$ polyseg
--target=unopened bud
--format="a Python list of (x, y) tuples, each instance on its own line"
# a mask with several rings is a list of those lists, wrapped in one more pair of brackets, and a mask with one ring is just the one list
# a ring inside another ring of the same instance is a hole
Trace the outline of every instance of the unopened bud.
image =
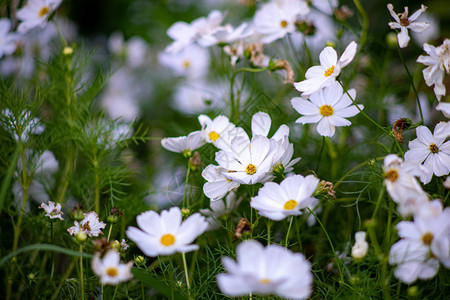
[(111, 248), (113, 249), (117, 249), (118, 251), (121, 245), (119, 241), (116, 240), (112, 243)]
[(418, 286), (412, 286), (407, 289), (407, 295), (411, 297), (413, 297), (418, 296), (419, 292)]
[(83, 243), (85, 240), (86, 242), (87, 237), (88, 237), (86, 233), (81, 231), (76, 234), (76, 238), (78, 242)]
[(63, 50), (63, 54), (67, 56), (69, 56), (73, 54), (73, 48), (71, 47), (65, 47)]
[(331, 47), (335, 48), (336, 46), (335, 42), (331, 41), (327, 41), (326, 44), (327, 47)]
[(181, 210), (183, 217), (187, 217), (189, 216), (191, 212), (190, 213), (190, 209), (186, 208), (182, 208)]
[(396, 48), (397, 46), (398, 40), (397, 42), (397, 37), (396, 33), (392, 32), (389, 32), (386, 36), (386, 43), (389, 48)]
[(136, 258), (135, 256), (135, 261), (137, 265), (141, 265), (145, 264), (145, 258), (142, 256), (137, 256)]

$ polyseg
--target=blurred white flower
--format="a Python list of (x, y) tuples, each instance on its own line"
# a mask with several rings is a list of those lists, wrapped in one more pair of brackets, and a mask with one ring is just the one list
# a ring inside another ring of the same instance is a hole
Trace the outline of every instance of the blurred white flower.
[(394, 18), (395, 22), (389, 22), (388, 24), (391, 29), (400, 29), (400, 33), (397, 35), (400, 48), (404, 48), (408, 45), (410, 38), (408, 34), (408, 29), (419, 33), (425, 31), (429, 26), (428, 22), (417, 22), (416, 19), (428, 8), (421, 4), (421, 8), (408, 18), (408, 7), (404, 7), (405, 11), (402, 13), (397, 15), (393, 9), (393, 5), (389, 3), (387, 7), (392, 17)]
[(202, 177), (207, 181), (203, 186), (203, 191), (207, 197), (211, 199), (212, 201), (216, 201), (222, 199), (230, 191), (240, 186), (240, 183), (234, 181), (227, 178), (222, 174), (228, 171), (218, 166), (212, 165), (208, 165), (202, 172)]
[(256, 197), (251, 198), (250, 206), (258, 211), (259, 214), (273, 220), (279, 221), (289, 216), (295, 216), (303, 213), (301, 210), (309, 206), (309, 202), (314, 193), (319, 182), (319, 179), (311, 175), (304, 177), (300, 175), (293, 175), (285, 179), (279, 184), (272, 182), (266, 182), (262, 188), (260, 188)]
[(354, 259), (360, 259), (364, 258), (367, 254), (369, 248), (369, 244), (366, 240), (366, 232), (362, 231), (360, 231), (355, 233), (355, 243), (353, 247), (352, 246), (351, 254)]
[(100, 259), (100, 253), (97, 252), (94, 256), (91, 262), (91, 267), (93, 271), (100, 279), (101, 285), (117, 285), (118, 283), (127, 281), (133, 278), (131, 271), (131, 269), (134, 263), (131, 261), (126, 264), (120, 263), (120, 255), (117, 251), (113, 250), (108, 250), (104, 256)]
[(0, 18), (0, 58), (1, 58), (5, 55), (9, 55), (13, 53), (16, 49), (18, 40), (19, 38), (18, 34), (11, 32), (10, 33), (11, 26), (11, 22), (10, 20), (6, 18), (2, 18), (1, 20)]
[(447, 176), (446, 180), (443, 182), (443, 186), (448, 189), (450, 189), (450, 176)]
[[(446, 137), (435, 133), (440, 132), (442, 128), (448, 128), (446, 122), (440, 122), (434, 128), (434, 136), (428, 128), (424, 126), (420, 126), (416, 128), (417, 138), (409, 142), (408, 146), (411, 149), (405, 153), (405, 160), (423, 164), (428, 170), (438, 177), (446, 175), (450, 173), (450, 141), (445, 142)], [(426, 183), (431, 180), (432, 174), (431, 174), (426, 182)]]
[(208, 217), (206, 220), (209, 224), (208, 230), (213, 230), (218, 229), (221, 223), (218, 218), (226, 214), (231, 212), (237, 208), (242, 199), (236, 200), (237, 196), (235, 192), (230, 192), (224, 199), (220, 199), (217, 201), (211, 201), (209, 209), (200, 209), (200, 213)]
[(198, 250), (199, 246), (191, 243), (208, 228), (208, 224), (203, 216), (198, 213), (190, 215), (187, 219), (182, 222), (182, 215), (181, 210), (177, 207), (173, 207), (168, 210), (163, 210), (160, 215), (154, 211), (149, 211), (142, 213), (136, 217), (136, 222), (140, 229), (133, 227), (128, 227), (126, 234), (129, 239), (135, 242), (144, 254), (151, 257), (162, 255), (171, 255), (178, 252), (188, 252)]
[(436, 107), (437, 110), (441, 111), (444, 115), (445, 117), (450, 118), (450, 102), (446, 102), (440, 101), (438, 105)]
[[(360, 112), (358, 108), (354, 106), (349, 96), (343, 92), (343, 87), (336, 81), (331, 85), (314, 93), (309, 97), (309, 101), (299, 97), (293, 98), (291, 102), (295, 110), (304, 116), (297, 119), (295, 123), (300, 123), (304, 124), (311, 123), (318, 123), (317, 130), (320, 135), (330, 137), (334, 135), (336, 126), (348, 126), (352, 123), (345, 118), (356, 116)], [(356, 91), (352, 89), (347, 92), (354, 100), (356, 96)], [(362, 104), (357, 106), (362, 110), (364, 107)]]
[(422, 32), (418, 32), (412, 31), (411, 33), (417, 45), (421, 46), (425, 43), (436, 40), (440, 35), (439, 20), (436, 16), (431, 14), (427, 12), (421, 14), (418, 19), (415, 20), (417, 21), (421, 21), (425, 20), (427, 21), (429, 25), (427, 29), (426, 30)]
[(353, 59), (356, 54), (357, 48), (357, 44), (353, 41), (351, 41), (339, 59), (337, 57), (337, 52), (331, 47), (327, 47), (319, 54), (320, 66), (314, 66), (308, 69), (305, 75), (306, 79), (300, 82), (294, 83), (295, 88), (302, 93), (302, 96), (308, 96), (324, 87), (327, 87), (334, 84), (341, 71), (341, 69), (349, 64)]
[(217, 282), (221, 291), (225, 294), (232, 297), (244, 296), (250, 294), (266, 295), (273, 294), (283, 298), (296, 299), (307, 299), (311, 293), (312, 278), (311, 265), (301, 253), (294, 253), (283, 247), (275, 244), (264, 247), (258, 242), (253, 240), (249, 240), (241, 243), (237, 247), (237, 262), (228, 257), (222, 257), (222, 263), (225, 269), (229, 273), (222, 273), (217, 275)]
[(46, 213), (45, 216), (49, 217), (51, 219), (59, 218), (61, 220), (65, 220), (62, 218), (63, 212), (61, 212), (61, 210), (62, 207), (60, 203), (55, 204), (53, 201), (49, 201), (46, 205), (43, 201), (39, 207), (40, 208), (44, 209)]
[(175, 152), (181, 153), (189, 158), (191, 156), (193, 151), (201, 147), (206, 143), (202, 135), (201, 131), (195, 131), (190, 133), (186, 136), (175, 137), (171, 138), (163, 138), (161, 141), (161, 146), (170, 151)]
[(46, 25), (49, 17), (59, 6), (63, 0), (28, 0), (27, 4), (19, 10), (17, 12), (17, 17), (21, 22), (18, 27), (18, 31), (21, 33), (25, 33), (34, 28), (39, 26), (42, 28)]
[(210, 55), (208, 50), (197, 45), (193, 44), (186, 47), (180, 51), (175, 53), (169, 52), (161, 52), (158, 56), (159, 61), (162, 65), (167, 67), (174, 71), (177, 76), (185, 76), (191, 79), (203, 77), (208, 73), (210, 62)]
[(70, 227), (68, 231), (70, 235), (76, 235), (79, 233), (84, 233), (90, 237), (96, 237), (103, 233), (102, 232), (101, 229), (103, 229), (107, 226), (104, 222), (100, 221), (98, 216), (96, 212), (92, 211), (88, 213), (84, 213), (84, 218), (81, 222), (75, 221), (74, 222), (74, 226)]
[(227, 24), (223, 26), (218, 27), (213, 31), (209, 33), (202, 36), (201, 43), (202, 47), (207, 47), (221, 43), (228, 44), (238, 41), (241, 41), (246, 38), (250, 36), (254, 33), (254, 29), (246, 23), (242, 23), (242, 24), (235, 28), (231, 24)]

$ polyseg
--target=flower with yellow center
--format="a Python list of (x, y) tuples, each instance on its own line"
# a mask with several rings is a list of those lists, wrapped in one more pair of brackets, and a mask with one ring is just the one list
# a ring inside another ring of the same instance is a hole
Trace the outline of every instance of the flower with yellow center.
[(54, 12), (58, 7), (61, 4), (62, 0), (28, 0), (27, 4), (23, 7), (17, 12), (17, 17), (20, 22), (18, 29), (19, 33), (25, 33), (36, 27), (40, 27), (42, 28), (46, 26), (49, 18)]
[(220, 134), (216, 133), (218, 132), (212, 131), (208, 134), (208, 136), (212, 141), (216, 142), (220, 136)]
[(335, 67), (334, 65), (330, 67), (325, 71), (325, 74), (324, 72), (325, 77), (328, 77), (332, 75), (334, 71)]
[(134, 241), (144, 254), (152, 257), (162, 255), (171, 255), (178, 252), (190, 252), (198, 249), (198, 245), (191, 244), (194, 240), (208, 228), (208, 224), (205, 218), (198, 213), (192, 214), (182, 222), (182, 213), (179, 207), (173, 207), (168, 210), (163, 210), (160, 215), (154, 211), (147, 211), (137, 216), (136, 221), (140, 229), (133, 227), (129, 227), (126, 232), (127, 236), (130, 240)]
[(280, 23), (280, 26), (283, 28), (287, 27), (288, 23), (286, 20), (282, 20)]
[(41, 8), (39, 12), (39, 17), (42, 17), (45, 16), (50, 10), (51, 9), (47, 6), (45, 6)]
[(100, 279), (100, 283), (103, 285), (117, 285), (118, 283), (130, 280), (133, 277), (131, 273), (131, 268), (133, 265), (133, 260), (125, 264), (120, 263), (120, 253), (113, 249), (107, 251), (103, 258), (100, 257), (100, 253), (96, 253), (93, 258), (91, 262), (91, 266), (93, 271)]
[(332, 106), (328, 105), (323, 105), (321, 106), (320, 106), (319, 110), (321, 115), (325, 117), (332, 116), (334, 111)]
[(216, 143), (219, 139), (222, 140), (225, 145), (229, 145), (230, 141), (229, 132), (235, 129), (235, 125), (231, 123), (227, 117), (222, 115), (217, 116), (213, 121), (211, 118), (205, 115), (200, 115), (198, 118), (199, 122), (202, 127), (201, 133), (203, 137), (206, 142), (213, 143), (216, 147), (220, 147), (220, 145)]
[(313, 195), (319, 183), (319, 179), (311, 175), (304, 177), (300, 175), (295, 175), (286, 178), (279, 184), (272, 182), (265, 183), (263, 187), (259, 189), (258, 194), (256, 197), (251, 198), (250, 206), (258, 211), (259, 214), (272, 220), (278, 221), (290, 216), (294, 216), (302, 214), (302, 210), (310, 206), (313, 202)]
[(246, 172), (248, 175), (252, 175), (256, 173), (257, 169), (255, 165), (253, 164), (248, 164), (246, 168)]
[(392, 169), (388, 170), (385, 174), (385, 178), (392, 182), (396, 182), (399, 176), (398, 171), (397, 169)]

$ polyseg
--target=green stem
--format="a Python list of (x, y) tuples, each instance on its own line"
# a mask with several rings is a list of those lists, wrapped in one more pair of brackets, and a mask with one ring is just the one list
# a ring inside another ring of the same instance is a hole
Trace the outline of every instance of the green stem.
[[(366, 161), (364, 162), (359, 164), (347, 172), (338, 180), (337, 179), (335, 186), (334, 184), (334, 189), (336, 189), (338, 185), (339, 186), (341, 182), (355, 171), (362, 167), (371, 162), (372, 161)], [(384, 157), (378, 157), (374, 159), (376, 161), (384, 159)]]
[(115, 299), (118, 289), (119, 283), (116, 284), (118, 285), (116, 285), (114, 293), (112, 299), (113, 300)]
[[(55, 261), (55, 255), (53, 251), (52, 254), (52, 264), (51, 268), (50, 281), (52, 281), (54, 273)], [(53, 220), (50, 220), (51, 228), (51, 237), (50, 244), (53, 243), (54, 228), (53, 227)]]
[(107, 242), (111, 241), (110, 240), (110, 238), (112, 230), (113, 225), (114, 224), (110, 223), (109, 232), (108, 231)]
[(288, 229), (286, 234), (285, 243), (285, 248), (288, 248), (289, 238), (291, 228), (293, 223), (294, 217), (292, 216), (290, 217), (291, 219), (289, 223)]
[(100, 188), (98, 172), (98, 162), (96, 153), (96, 149), (94, 153), (93, 163), (95, 179), (95, 210), (98, 216), (100, 216)]
[[(83, 258), (84, 257), (80, 256), (80, 262), (79, 266), (80, 270), (80, 277), (81, 295), (81, 299), (83, 300), (85, 299), (84, 286), (84, 279), (83, 262)], [(81, 244), (79, 249), (80, 254), (84, 253), (83, 252), (83, 247)]]
[(413, 79), (410, 73), (403, 56), (399, 46), (397, 45), (399, 55), (402, 62), (405, 70), (408, 76), (414, 93), (416, 97), (416, 101), (419, 109), (420, 118), (421, 120), (419, 124), (416, 125), (420, 125), (424, 123), (423, 115), (421, 106), (420, 101), (417, 90), (416, 90)]
[(325, 142), (326, 138), (324, 135), (322, 138), (322, 144), (319, 154), (317, 163), (316, 168), (316, 172), (320, 171), (319, 170), (320, 165), (321, 161), (321, 159), (325, 145)]
[(266, 220), (267, 230), (267, 240), (269, 246), (271, 243), (271, 229), (272, 223), (270, 219), (268, 219)]
[(384, 183), (381, 191), (377, 200), (376, 206), (372, 216), (372, 220), (374, 221), (380, 206), (382, 200), (384, 196), (385, 190), (385, 188)]
[(189, 295), (189, 299), (191, 299), (190, 292), (191, 294), (190, 285), (189, 276), (188, 272), (186, 259), (185, 252), (181, 252), (183, 264), (184, 270), (186, 283), (188, 290)]
[(74, 259), (67, 270), (62, 279), (58, 287), (53, 294), (51, 298), (52, 300), (57, 298), (56, 297), (58, 296), (59, 292), (61, 289), (64, 282), (68, 277), (71, 273), (74, 267), (75, 267), (76, 259)]
[(369, 18), (367, 13), (364, 9), (359, 0), (353, 0), (354, 3), (363, 20), (362, 21), (362, 28), (360, 41), (361, 47), (362, 48), (365, 46), (367, 39), (368, 30), (369, 26)]
[(187, 172), (185, 182), (184, 191), (184, 195), (183, 204), (182, 208), (189, 208), (189, 203), (187, 195), (187, 189), (190, 173), (191, 166), (190, 165), (190, 159), (188, 159)]

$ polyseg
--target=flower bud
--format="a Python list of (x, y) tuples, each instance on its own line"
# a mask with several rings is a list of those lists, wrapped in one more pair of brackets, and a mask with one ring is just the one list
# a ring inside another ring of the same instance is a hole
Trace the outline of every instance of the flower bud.
[(87, 235), (87, 234), (81, 231), (79, 231), (76, 235), (76, 237), (77, 241), (81, 243), (85, 242), (88, 236)]
[(135, 261), (137, 265), (144, 265), (145, 263), (145, 258), (142, 256), (137, 256), (136, 258), (135, 256)]
[(65, 47), (63, 50), (63, 54), (67, 56), (69, 56), (73, 54), (73, 48), (71, 47)]
[(75, 221), (81, 221), (83, 220), (85, 216), (84, 217), (84, 212), (81, 204), (77, 203), (79, 204), (76, 204), (72, 212), (72, 216)]
[(183, 217), (187, 217), (191, 214), (190, 209), (186, 208), (182, 208), (181, 210)]
[(364, 258), (367, 254), (369, 248), (369, 244), (366, 241), (366, 232), (362, 231), (355, 233), (355, 244), (352, 248), (351, 253), (354, 259), (355, 259), (359, 260)]
[(417, 286), (412, 286), (407, 289), (407, 295), (411, 297), (415, 297), (418, 296), (419, 292), (419, 290)]
[(392, 49), (397, 47), (397, 42), (398, 44), (397, 38), (397, 34), (395, 32), (391, 32), (386, 35), (386, 43), (388, 47)]

